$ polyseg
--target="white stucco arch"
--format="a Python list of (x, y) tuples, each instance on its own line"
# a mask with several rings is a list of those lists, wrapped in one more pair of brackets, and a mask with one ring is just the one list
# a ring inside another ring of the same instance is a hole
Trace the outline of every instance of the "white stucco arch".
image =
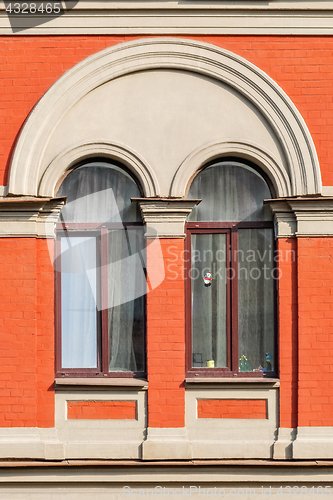
[[(64, 158), (72, 163), (82, 159), (83, 143), (73, 143), (71, 150), (62, 151), (46, 164), (47, 139), (59, 125), (68, 111), (92, 91), (107, 83), (125, 75), (160, 69), (177, 70), (207, 77), (227, 85), (246, 98), (268, 123), (283, 152), (284, 161), (277, 162), (264, 152), (264, 145), (238, 144), (234, 140), (232, 148), (239, 147), (234, 153), (252, 158), (264, 156), (263, 166), (277, 190), (277, 196), (307, 195), (321, 193), (321, 175), (314, 144), (304, 121), (294, 104), (276, 83), (262, 71), (239, 56), (218, 47), (197, 41), (173, 38), (138, 39), (106, 49), (89, 57), (65, 73), (45, 94), (30, 114), (18, 140), (11, 162), (8, 190), (10, 195), (53, 196), (57, 177), (66, 167)], [(145, 196), (156, 196), (165, 195), (160, 190), (158, 176), (139, 153), (135, 153), (130, 145), (124, 144), (119, 146), (129, 153), (128, 166), (141, 181)], [(189, 180), (186, 175), (193, 176), (194, 162), (198, 151), (194, 150), (179, 165), (168, 194), (183, 197)], [(99, 146), (107, 144), (100, 138), (89, 146), (100, 155)], [(224, 139), (221, 148), (221, 155), (227, 149)]]
[(185, 196), (196, 173), (208, 163), (216, 159), (227, 157), (235, 157), (248, 160), (252, 162), (258, 166), (269, 176), (272, 181), (275, 193), (288, 193), (292, 192), (292, 188), (289, 177), (287, 176), (282, 164), (268, 152), (258, 145), (244, 142), (239, 142), (231, 139), (220, 143), (211, 143), (199, 148), (186, 158), (177, 171), (173, 180), (171, 188), (171, 196), (181, 193)]
[(53, 159), (46, 169), (40, 182), (39, 193), (40, 196), (48, 196), (49, 193), (53, 192), (59, 180), (64, 176), (65, 172), (78, 162), (98, 157), (118, 161), (128, 168), (134, 174), (142, 189), (143, 187), (145, 196), (150, 197), (154, 196), (159, 190), (158, 182), (156, 176), (150, 167), (147, 161), (143, 160), (136, 152), (129, 150), (129, 148), (121, 144), (111, 144), (106, 141), (78, 144), (63, 151)]

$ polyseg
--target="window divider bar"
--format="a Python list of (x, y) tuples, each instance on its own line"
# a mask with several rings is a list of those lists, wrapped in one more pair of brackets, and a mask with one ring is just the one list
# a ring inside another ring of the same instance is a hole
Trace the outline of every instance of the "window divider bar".
[(62, 339), (61, 335), (62, 315), (62, 305), (61, 282), (61, 267), (59, 271), (59, 267), (61, 266), (60, 258), (61, 260), (61, 239), (59, 236), (55, 240), (54, 244), (55, 246), (54, 252), (55, 256), (54, 264), (55, 272), (55, 304), (56, 318), (55, 316), (56, 330), (55, 339), (56, 365), (55, 369), (57, 373), (61, 370), (62, 364)]
[(185, 335), (186, 351), (185, 369), (186, 373), (190, 371), (192, 367), (192, 316), (191, 283), (190, 274), (192, 261), (191, 248), (191, 231), (187, 230), (186, 226), (185, 250), (185, 254), (187, 257), (184, 262), (185, 278), (184, 282), (185, 290)]
[(216, 221), (210, 222), (202, 222), (198, 221), (196, 222), (187, 222), (187, 230), (211, 229), (236, 228), (236, 229), (243, 228), (269, 228), (273, 227), (273, 221), (248, 221), (220, 222)]
[(101, 354), (101, 370), (104, 374), (109, 372), (108, 359), (109, 361), (109, 345), (108, 322), (108, 230), (104, 225), (101, 229), (101, 264), (100, 268), (101, 292), (101, 333), (99, 336), (101, 340), (101, 345), (99, 351)]
[(232, 291), (230, 275), (231, 269), (231, 260), (230, 256), (231, 246), (231, 232), (229, 229), (226, 235), (226, 287), (227, 287), (226, 294), (226, 320), (227, 342), (227, 365), (230, 370), (232, 369), (232, 344), (233, 346), (232, 338), (231, 317), (232, 319), (231, 308), (232, 301), (231, 296), (231, 291)]
[(232, 347), (231, 345), (232, 358), (231, 362), (232, 362), (231, 368), (234, 373), (239, 371), (238, 364), (238, 360), (239, 356), (238, 351), (238, 278), (237, 280), (238, 272), (238, 253), (234, 250), (238, 249), (238, 232), (235, 226), (231, 231), (231, 244), (230, 249), (231, 253), (230, 260), (231, 263), (230, 268), (232, 275), (229, 280), (231, 286), (231, 278), (233, 281), (233, 285), (231, 288), (231, 308), (232, 312), (231, 329), (231, 335)]

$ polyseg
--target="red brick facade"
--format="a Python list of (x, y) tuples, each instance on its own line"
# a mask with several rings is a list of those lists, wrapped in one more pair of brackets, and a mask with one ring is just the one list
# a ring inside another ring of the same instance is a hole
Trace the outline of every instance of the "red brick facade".
[[(269, 75), (286, 93), (297, 107), (306, 122), (316, 146), (324, 185), (333, 185), (333, 176), (330, 160), (332, 156), (333, 110), (332, 60), (333, 42), (332, 38), (323, 36), (318, 37), (258, 36), (193, 36), (188, 38), (203, 41), (231, 51), (247, 59)], [(0, 60), (2, 84), (0, 91), (0, 124), (2, 132), (0, 144), (0, 168), (3, 173), (3, 183), (6, 184), (9, 168), (10, 156), (17, 136), (27, 116), (39, 99), (63, 73), (87, 57), (106, 48), (139, 37), (105, 36), (87, 36), (63, 37), (47, 36), (40, 37), (32, 36), (15, 37), (7, 36), (0, 39)]]
[(293, 428), (297, 427), (297, 421), (298, 409), (297, 405), (298, 397), (298, 320), (297, 297), (297, 240), (294, 238), (285, 239), (281, 237), (278, 241), (278, 247), (281, 257), (279, 264), (281, 274), (278, 284), (278, 313), (279, 335), (278, 339), (279, 347), (280, 391), (281, 396), (280, 403), (280, 427)]
[(244, 419), (263, 419), (267, 418), (266, 401), (264, 400), (246, 400), (241, 399), (237, 400), (198, 400), (198, 418), (221, 418)]
[[(184, 384), (185, 362), (185, 315), (184, 282), (184, 263), (182, 259), (184, 248), (184, 240), (165, 239), (161, 241), (164, 263), (165, 277), (161, 285), (149, 293), (147, 297), (147, 344), (148, 378), (149, 385), (148, 394), (148, 411), (149, 427), (183, 427), (185, 411), (185, 389)], [(160, 255), (153, 246), (148, 246), (148, 273), (150, 277), (155, 271), (161, 273), (160, 262), (156, 261)]]
[(136, 419), (136, 405), (135, 401), (81, 401), (79, 402), (68, 402), (67, 407), (67, 419), (84, 419), (93, 420), (95, 419), (100, 420), (117, 419), (119, 420)]
[(298, 403), (299, 421), (299, 426), (333, 426), (333, 399), (332, 395), (333, 379), (333, 369), (331, 361), (333, 352), (332, 336), (333, 330), (332, 313), (333, 309), (332, 278), (333, 238), (303, 238), (298, 240), (298, 250), (297, 254), (299, 283), (298, 288), (299, 332), (299, 352), (298, 356), (299, 374), (299, 399)]
[[(286, 429), (333, 426), (333, 270), (333, 237), (299, 237), (282, 237), (277, 240), (277, 248), (280, 252), (280, 277), (277, 288), (277, 335), (279, 366), (279, 427)], [(55, 298), (54, 272), (45, 237), (0, 237), (1, 276), (0, 281), (0, 427), (54, 428), (55, 423)], [(199, 40), (230, 51), (244, 58), (269, 75), (286, 93), (304, 118), (317, 150), (324, 186), (333, 186), (333, 170), (331, 166), (333, 154), (333, 39), (325, 36), (191, 36), (192, 40)], [(58, 78), (80, 61), (108, 47), (140, 37), (109, 36), (23, 36), (0, 37), (0, 60), (1, 76), (0, 99), (0, 184), (6, 185), (10, 172), (10, 164), (16, 141), (26, 119), (38, 101)], [(147, 294), (147, 416), (148, 428), (185, 428), (185, 322), (184, 239), (178, 237), (161, 239), (165, 274), (160, 285)], [(255, 399), (211, 399), (198, 401), (198, 418), (267, 419), (266, 399)], [(136, 418), (137, 407), (134, 401), (81, 401), (68, 403), (68, 420), (123, 420)], [(159, 279), (161, 272), (159, 248), (148, 244), (148, 279)]]
[(30, 238), (2, 238), (0, 242), (1, 268), (1, 333), (1, 387), (0, 392), (1, 400), (0, 427), (54, 427), (54, 272), (47, 248), (46, 240)]

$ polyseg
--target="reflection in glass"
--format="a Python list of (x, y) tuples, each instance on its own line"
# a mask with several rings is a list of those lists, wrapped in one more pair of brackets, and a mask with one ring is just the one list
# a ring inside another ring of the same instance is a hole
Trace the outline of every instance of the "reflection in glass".
[[(192, 264), (191, 275), (192, 297), (192, 367), (227, 367), (226, 316), (226, 234), (191, 234), (191, 247)], [(204, 277), (208, 272), (212, 272), (212, 279), (211, 286), (205, 286)]]
[[(61, 263), (63, 271), (61, 275), (61, 315), (62, 337), (62, 368), (97, 368), (97, 333), (96, 310), (96, 284), (97, 280), (96, 245), (96, 239), (92, 237), (79, 237), (61, 237)], [(87, 273), (89, 268), (89, 280)]]
[(251, 371), (255, 369), (263, 369), (268, 372), (274, 370), (274, 269), (273, 230), (269, 228), (261, 229), (239, 229), (238, 274), (238, 318), (240, 371)]

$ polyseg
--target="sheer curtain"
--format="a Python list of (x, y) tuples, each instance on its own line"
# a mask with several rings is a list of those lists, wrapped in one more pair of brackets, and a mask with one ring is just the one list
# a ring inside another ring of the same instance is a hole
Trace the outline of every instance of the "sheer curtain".
[[(192, 343), (193, 361), (197, 367), (207, 367), (207, 361), (214, 360), (214, 367), (227, 367), (226, 314), (226, 234), (192, 234), (191, 240), (192, 256), (191, 284), (192, 290)], [(205, 287), (204, 282), (204, 276), (209, 270), (212, 274), (211, 286)]]
[(131, 203), (131, 197), (140, 197), (139, 189), (133, 179), (123, 170), (119, 167), (99, 162), (95, 162), (85, 166), (79, 167), (66, 176), (58, 191), (57, 196), (67, 196), (66, 204), (61, 211), (60, 220), (70, 223), (134, 222), (136, 221), (140, 222), (141, 218), (138, 207), (136, 203)]
[(220, 162), (201, 171), (194, 179), (189, 191), (188, 198), (198, 199), (202, 199), (201, 203), (193, 209), (188, 219), (190, 221), (219, 221), (223, 222), (246, 221), (258, 221), (271, 220), (272, 216), (268, 207), (263, 205), (263, 200), (271, 197), (270, 192), (266, 183), (262, 177), (252, 168), (237, 162), (227, 161), (229, 162)]
[[(274, 350), (274, 263), (273, 232), (271, 228), (254, 228), (238, 229), (238, 244), (231, 249), (237, 252), (239, 261), (238, 271), (231, 281), (231, 287), (235, 287), (235, 279), (238, 285), (238, 305), (231, 304), (231, 316), (238, 315), (238, 332), (231, 333), (238, 336), (239, 358), (244, 357), (239, 369), (246, 371), (261, 368), (273, 370)], [(189, 217), (188, 221), (209, 222), (257, 222), (272, 221), (270, 209), (263, 204), (263, 200), (271, 197), (267, 183), (256, 170), (241, 162), (225, 160), (204, 169), (193, 179), (187, 198), (202, 198), (201, 203), (194, 208)], [(202, 271), (203, 266), (202, 262), (194, 260), (195, 251), (201, 256), (211, 251), (212, 257), (204, 262), (204, 267), (212, 269), (213, 279), (211, 287), (205, 288), (201, 276), (198, 280), (192, 275), (192, 338), (193, 354), (202, 352), (204, 366), (207, 358), (215, 359), (215, 367), (226, 366), (225, 349), (216, 346), (226, 345), (226, 288), (219, 276), (214, 275), (214, 267), (217, 263), (216, 252), (226, 246), (224, 234), (209, 234), (209, 228), (205, 228), (205, 234), (191, 234), (192, 252), (192, 272)], [(228, 267), (230, 263), (229, 249), (225, 249), (228, 256)]]
[[(78, 223), (77, 229), (65, 232), (61, 240), (61, 285), (62, 363), (63, 368), (89, 368), (97, 366), (97, 339), (100, 320), (102, 280), (107, 280), (108, 297), (106, 306), (108, 310), (108, 328), (110, 351), (110, 370), (117, 371), (132, 370), (144, 371), (144, 296), (146, 292), (146, 283), (143, 266), (142, 252), (144, 248), (142, 228), (108, 230), (108, 261), (106, 266), (101, 267), (101, 247), (98, 224), (107, 223), (120, 223), (142, 222), (137, 204), (131, 202), (131, 197), (140, 197), (139, 189), (130, 175), (116, 165), (112, 165), (102, 162), (93, 162), (76, 169), (65, 178), (57, 194), (59, 196), (67, 196), (67, 202), (61, 212), (59, 222)], [(85, 227), (86, 223), (98, 223), (93, 238)], [(82, 236), (82, 231), (87, 232), (87, 236)], [(81, 232), (75, 237), (75, 231)]]
[(145, 245), (142, 228), (135, 229), (134, 228), (121, 231), (109, 231), (108, 237), (109, 245), (108, 290), (108, 300), (109, 350), (109, 371), (144, 371), (144, 345), (142, 341), (144, 336), (144, 297), (146, 293), (146, 283), (142, 253)]
[[(251, 370), (260, 368), (264, 368), (269, 371), (273, 370), (274, 350), (274, 263), (273, 240), (273, 229), (267, 228), (263, 229), (239, 229), (239, 251), (238, 288), (238, 319), (239, 341), (239, 358), (245, 356)], [(270, 358), (269, 362), (266, 358)]]

